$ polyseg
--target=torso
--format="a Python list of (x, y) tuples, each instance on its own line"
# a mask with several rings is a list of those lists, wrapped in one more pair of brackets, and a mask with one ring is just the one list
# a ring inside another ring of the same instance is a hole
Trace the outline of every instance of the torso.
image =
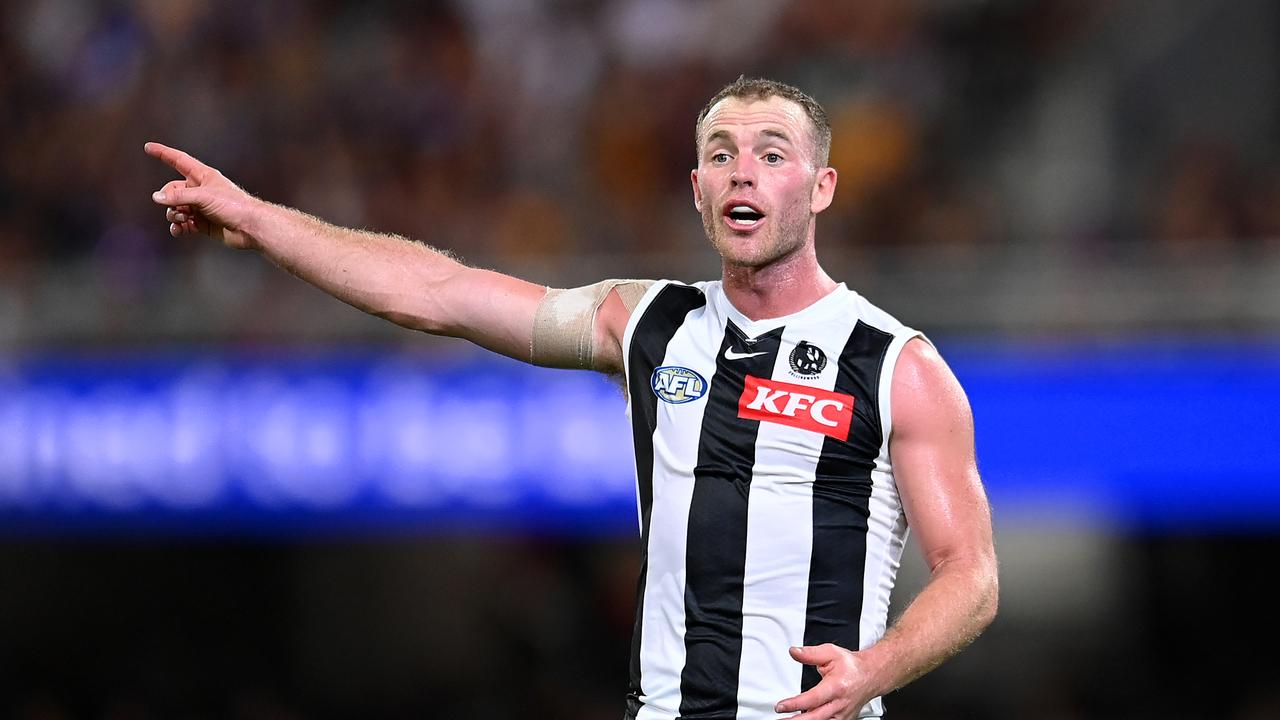
[[(850, 649), (866, 648), (882, 636), (906, 527), (889, 457), (889, 391), (894, 363), (904, 344), (917, 334), (842, 285), (806, 309), (782, 318), (752, 321), (730, 305), (718, 281), (688, 285), (663, 281), (650, 288), (632, 314), (623, 343), (636, 454), (641, 534), (645, 547), (633, 649), (628, 716), (640, 718), (773, 718), (772, 705), (817, 683), (817, 672), (790, 659), (787, 647), (832, 642)], [(878, 698), (863, 708), (862, 717), (879, 717), (881, 704)]]

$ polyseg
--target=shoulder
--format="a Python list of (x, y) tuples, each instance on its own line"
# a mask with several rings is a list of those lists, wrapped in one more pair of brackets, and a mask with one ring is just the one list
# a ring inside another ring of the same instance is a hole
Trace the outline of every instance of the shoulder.
[(897, 360), (892, 386), (892, 403), (895, 434), (939, 431), (972, 425), (971, 412), (967, 397), (957, 378), (933, 345), (918, 336), (907, 341)]
[(663, 315), (673, 312), (685, 311), (706, 304), (709, 296), (718, 289), (718, 283), (710, 282), (699, 282), (690, 284), (675, 280), (664, 279), (645, 281), (645, 289), (627, 309), (628, 326), (633, 327), (647, 314), (656, 314)]
[(855, 290), (847, 289), (847, 298), (859, 320), (871, 327), (891, 335), (908, 334), (915, 335), (916, 331), (905, 325), (894, 316), (873, 303)]

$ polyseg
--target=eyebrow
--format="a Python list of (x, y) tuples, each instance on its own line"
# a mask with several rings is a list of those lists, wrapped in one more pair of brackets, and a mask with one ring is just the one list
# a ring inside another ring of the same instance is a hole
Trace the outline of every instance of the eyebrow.
[(791, 145), (791, 139), (782, 131), (769, 129), (761, 130), (761, 134), (768, 137), (779, 139)]
[(716, 130), (706, 137), (704, 141), (704, 145), (709, 145), (717, 140), (732, 140), (728, 132), (724, 130)]
[[(732, 141), (730, 134), (724, 129), (714, 131), (704, 139), (704, 145), (709, 145), (718, 140)], [(789, 144), (793, 144), (791, 140), (787, 134), (780, 130), (770, 129), (764, 129), (759, 133), (763, 136), (780, 140)]]

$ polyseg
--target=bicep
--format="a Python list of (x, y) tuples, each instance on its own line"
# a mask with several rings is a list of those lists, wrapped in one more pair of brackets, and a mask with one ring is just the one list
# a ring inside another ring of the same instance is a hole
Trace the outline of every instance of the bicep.
[(450, 318), (444, 326), (431, 331), (467, 339), (487, 349), (527, 362), (543, 366), (574, 369), (592, 369), (607, 373), (622, 372), (622, 340), (632, 309), (653, 281), (611, 280), (572, 289), (551, 289), (492, 271), (460, 267), (444, 284), (437, 301), (446, 307), (437, 308), (437, 316)]
[(989, 506), (977, 471), (972, 413), (963, 389), (936, 351), (923, 340), (910, 340), (895, 367), (891, 392), (893, 425), (890, 448), (895, 475), (907, 517), (931, 569), (946, 561), (961, 558), (984, 560), (994, 557)]
[(516, 328), (521, 333), (512, 340), (512, 348), (527, 349), (521, 358), (536, 365), (569, 369), (590, 369), (610, 374), (621, 373), (623, 369), (622, 342), (632, 311), (653, 282), (640, 280), (607, 280), (574, 289), (547, 289), (534, 306), (529, 318), (527, 302), (520, 305), (522, 314)]
[(433, 316), (442, 318), (441, 327), (427, 330), (468, 340), (484, 348), (529, 363), (535, 313), (549, 289), (543, 286), (489, 270), (461, 267), (434, 293), (428, 294), (441, 306), (431, 312)]

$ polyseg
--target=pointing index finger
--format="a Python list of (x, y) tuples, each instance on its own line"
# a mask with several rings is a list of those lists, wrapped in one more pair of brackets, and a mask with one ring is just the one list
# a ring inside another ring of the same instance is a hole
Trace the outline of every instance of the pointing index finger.
[(203, 182), (208, 175), (211, 169), (195, 158), (184, 152), (156, 142), (147, 142), (144, 146), (144, 151), (148, 154), (159, 159), (187, 178)]

